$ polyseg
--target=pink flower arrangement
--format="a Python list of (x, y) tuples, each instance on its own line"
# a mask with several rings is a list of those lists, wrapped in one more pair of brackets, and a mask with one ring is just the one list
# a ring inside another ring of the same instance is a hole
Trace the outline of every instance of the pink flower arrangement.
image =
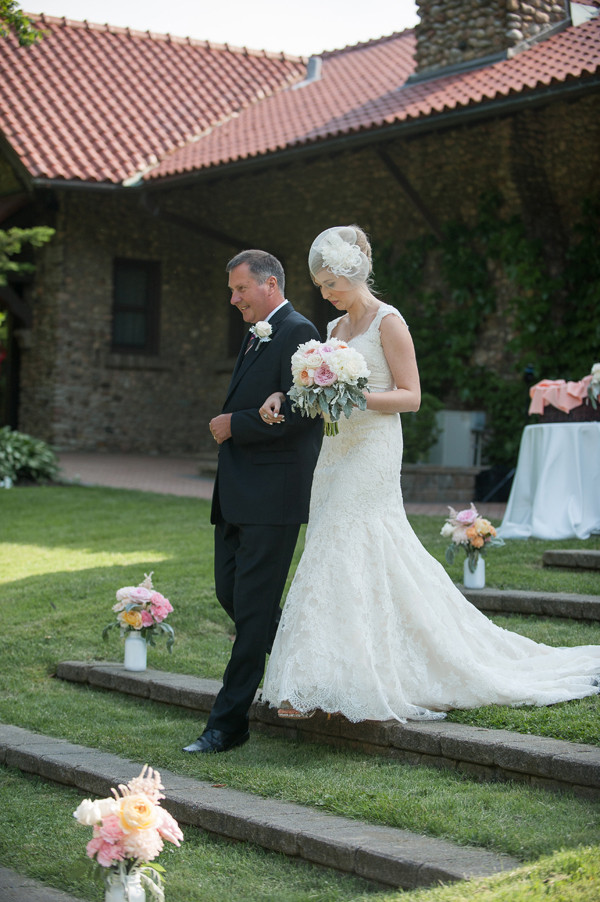
[(288, 393), (294, 409), (299, 409), (302, 415), (314, 418), (321, 415), (326, 421), (325, 430), (326, 435), (335, 435), (340, 431), (337, 422), (343, 413), (348, 418), (356, 407), (363, 410), (367, 407), (364, 393), (370, 373), (363, 356), (357, 351), (338, 339), (332, 338), (324, 343), (313, 340), (300, 345), (291, 359), (293, 384)]
[(174, 632), (171, 626), (164, 622), (168, 614), (174, 610), (168, 599), (154, 589), (152, 583), (152, 572), (139, 585), (135, 587), (129, 586), (119, 589), (116, 594), (117, 600), (112, 609), (117, 615), (117, 619), (106, 626), (103, 631), (103, 637), (106, 639), (110, 630), (115, 627), (119, 628), (122, 636), (133, 630), (140, 631), (142, 637), (148, 641), (151, 646), (155, 644), (155, 636), (163, 633), (167, 635), (167, 648), (170, 653), (174, 642)]
[(441, 535), (451, 539), (450, 544), (446, 550), (445, 555), (447, 562), (452, 564), (458, 549), (463, 548), (467, 556), (470, 570), (475, 572), (479, 554), (484, 556), (489, 546), (503, 546), (504, 542), (497, 534), (490, 521), (480, 516), (472, 502), (469, 508), (458, 512), (449, 506), (449, 516), (446, 520), (441, 530)]
[(127, 877), (135, 872), (139, 873), (141, 881), (157, 898), (163, 899), (161, 868), (149, 865), (161, 852), (165, 840), (179, 846), (184, 837), (176, 820), (164, 809), (160, 807), (160, 800), (165, 798), (159, 772), (145, 765), (140, 774), (126, 785), (120, 784), (118, 790), (112, 789), (112, 797), (96, 800), (84, 799), (73, 814), (80, 824), (93, 827), (93, 835), (86, 848), (88, 857), (107, 869), (107, 879), (118, 879), (126, 890)]

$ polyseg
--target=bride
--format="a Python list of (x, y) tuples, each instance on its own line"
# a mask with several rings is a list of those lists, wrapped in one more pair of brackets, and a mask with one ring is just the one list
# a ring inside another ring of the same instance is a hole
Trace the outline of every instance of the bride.
[[(400, 414), (420, 408), (420, 384), (412, 339), (402, 315), (370, 292), (371, 250), (365, 234), (357, 226), (328, 228), (315, 239), (309, 253), (310, 274), (324, 297), (342, 314), (328, 325), (328, 337), (340, 338), (362, 353), (371, 372), (365, 410), (355, 409), (349, 419), (340, 419), (338, 436), (325, 437), (314, 476), (304, 551), (286, 600), (265, 676), (262, 696), (287, 717), (309, 716), (315, 709), (341, 713), (349, 720), (432, 720), (444, 718), (443, 711), (487, 705), (546, 705), (599, 693), (600, 646), (552, 648), (496, 626), (464, 598), (444, 569), (421, 545), (405, 516), (400, 485), (402, 438)], [(259, 412), (274, 424), (279, 422), (283, 394), (268, 397)]]

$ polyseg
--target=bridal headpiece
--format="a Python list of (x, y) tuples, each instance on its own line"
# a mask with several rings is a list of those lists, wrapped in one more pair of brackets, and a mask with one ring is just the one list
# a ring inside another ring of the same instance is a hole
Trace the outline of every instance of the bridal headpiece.
[(314, 241), (309, 252), (309, 269), (314, 278), (322, 269), (327, 269), (336, 276), (343, 276), (353, 282), (366, 282), (371, 271), (371, 264), (368, 258), (357, 244), (357, 234), (354, 228), (345, 226), (330, 228), (320, 233)]

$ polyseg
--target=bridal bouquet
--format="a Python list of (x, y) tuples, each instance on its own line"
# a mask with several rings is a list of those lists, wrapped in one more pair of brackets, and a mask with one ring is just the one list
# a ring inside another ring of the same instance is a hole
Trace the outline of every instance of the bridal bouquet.
[(112, 797), (98, 800), (84, 799), (73, 814), (80, 825), (93, 827), (93, 835), (86, 848), (88, 857), (107, 870), (105, 876), (108, 885), (118, 882), (122, 884), (125, 898), (129, 898), (128, 889), (128, 879), (138, 877), (144, 886), (159, 900), (164, 900), (161, 874), (165, 870), (159, 865), (150, 866), (148, 862), (153, 861), (162, 850), (165, 840), (179, 846), (184, 836), (177, 822), (167, 811), (160, 807), (160, 799), (165, 798), (159, 772), (145, 765), (140, 774), (126, 785), (120, 784), (118, 790), (112, 789)]
[(337, 422), (343, 412), (348, 419), (354, 407), (364, 410), (367, 406), (364, 393), (370, 373), (361, 354), (340, 340), (333, 338), (324, 343), (314, 340), (301, 344), (291, 359), (293, 384), (288, 393), (294, 409), (299, 409), (302, 415), (314, 418), (322, 415), (325, 420), (325, 435), (335, 435), (340, 431)]
[(112, 609), (117, 615), (117, 619), (106, 626), (103, 631), (103, 638), (107, 639), (109, 631), (117, 626), (120, 630), (122, 636), (126, 636), (129, 631), (139, 631), (142, 637), (148, 641), (150, 645), (155, 645), (155, 636), (163, 633), (167, 635), (167, 650), (171, 652), (175, 637), (172, 627), (164, 622), (167, 615), (174, 610), (168, 599), (153, 589), (152, 572), (136, 587), (129, 586), (119, 589), (116, 594), (117, 603), (113, 605)]
[(474, 573), (476, 568), (479, 554), (484, 556), (489, 546), (503, 546), (504, 542), (497, 534), (490, 521), (480, 516), (472, 502), (470, 508), (457, 513), (453, 508), (449, 507), (450, 514), (441, 530), (441, 535), (451, 539), (451, 543), (446, 550), (445, 555), (447, 562), (453, 564), (458, 549), (463, 548), (467, 556), (469, 569)]

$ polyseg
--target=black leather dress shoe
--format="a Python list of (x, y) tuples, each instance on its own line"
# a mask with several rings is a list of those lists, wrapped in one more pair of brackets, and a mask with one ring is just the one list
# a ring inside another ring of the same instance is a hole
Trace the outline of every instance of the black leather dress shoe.
[(189, 753), (215, 753), (224, 752), (242, 745), (249, 740), (249, 732), (233, 734), (223, 732), (216, 729), (207, 729), (199, 738), (182, 750)]

